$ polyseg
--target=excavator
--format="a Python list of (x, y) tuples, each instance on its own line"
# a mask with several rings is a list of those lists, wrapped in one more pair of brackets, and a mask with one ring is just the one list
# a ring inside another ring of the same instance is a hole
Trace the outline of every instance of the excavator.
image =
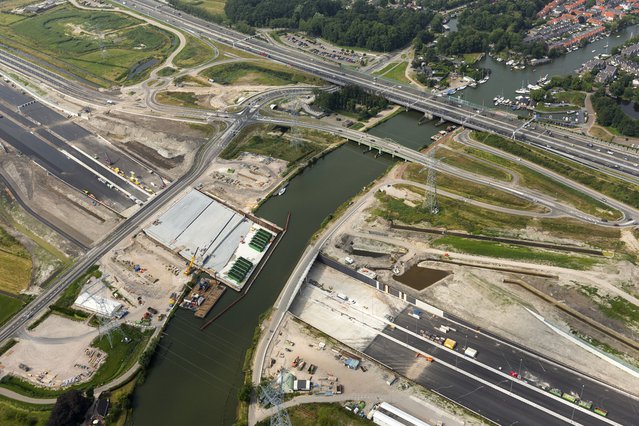
[(421, 357), (425, 359), (425, 360), (429, 362), (433, 362), (435, 360), (430, 356), (428, 356), (420, 353), (416, 353), (415, 357), (417, 358)]

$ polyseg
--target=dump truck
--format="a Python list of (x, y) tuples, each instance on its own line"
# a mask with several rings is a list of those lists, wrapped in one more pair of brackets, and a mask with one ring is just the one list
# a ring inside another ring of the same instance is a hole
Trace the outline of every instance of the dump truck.
[(444, 341), (443, 345), (448, 348), (452, 350), (454, 350), (457, 344), (458, 343), (454, 340), (448, 338)]

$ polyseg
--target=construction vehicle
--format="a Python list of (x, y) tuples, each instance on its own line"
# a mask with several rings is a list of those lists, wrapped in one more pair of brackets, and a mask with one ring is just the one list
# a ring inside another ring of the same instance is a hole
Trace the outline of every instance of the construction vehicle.
[(469, 347), (467, 347), (464, 352), (465, 355), (470, 357), (472, 358), (476, 358), (478, 352), (476, 349)]
[(199, 251), (199, 247), (198, 247), (192, 257), (187, 267), (184, 272), (184, 275), (189, 276), (192, 272), (194, 266), (197, 253)]
[(433, 362), (435, 360), (430, 356), (428, 356), (420, 353), (416, 353), (415, 357), (418, 358), (423, 358), (427, 361), (429, 362)]
[(454, 340), (448, 338), (444, 341), (443, 345), (448, 348), (452, 350), (454, 350), (457, 344), (458, 343)]

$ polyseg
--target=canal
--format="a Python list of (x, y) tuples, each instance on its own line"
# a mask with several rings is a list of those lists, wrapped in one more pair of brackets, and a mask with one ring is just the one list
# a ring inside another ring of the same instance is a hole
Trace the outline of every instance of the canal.
[[(267, 201), (256, 214), (280, 225), (284, 224), (287, 213), (291, 211), (292, 217), (288, 232), (252, 287), (247, 297), (204, 332), (198, 331), (202, 322), (193, 317), (192, 312), (179, 310), (168, 326), (144, 383), (137, 387), (134, 396), (134, 425), (168, 424), (191, 425), (230, 425), (234, 422), (237, 404), (237, 394), (243, 375), (241, 371), (245, 352), (250, 344), (259, 315), (273, 304), (309, 239), (324, 219), (343, 203), (384, 172), (393, 162), (387, 157), (376, 158), (371, 154), (362, 154), (363, 148), (350, 143), (329, 154), (292, 180), (285, 195)], [(514, 91), (521, 86), (521, 82), (534, 82), (542, 76), (571, 73), (584, 62), (605, 51), (604, 45), (609, 42), (609, 50), (627, 40), (639, 27), (635, 26), (621, 32), (619, 36), (601, 40), (546, 65), (513, 72), (505, 65), (487, 57), (480, 62), (480, 66), (492, 69), (491, 80), (475, 89), (469, 88), (460, 93), (466, 100), (479, 104), (492, 105), (493, 97), (499, 95), (514, 97)], [(371, 130), (372, 135), (391, 139), (414, 149), (424, 147), (438, 130), (432, 123), (418, 124), (422, 114), (412, 111), (399, 114)], [(209, 317), (214, 315), (237, 298), (237, 293), (228, 291)]]
[[(203, 332), (198, 331), (202, 322), (196, 319), (190, 311), (179, 310), (168, 326), (144, 383), (137, 388), (134, 397), (134, 424), (139, 425), (167, 424), (184, 425), (230, 425), (234, 422), (237, 403), (237, 394), (242, 378), (241, 372), (245, 351), (250, 344), (260, 314), (268, 309), (274, 302), (310, 238), (325, 218), (339, 206), (384, 172), (392, 163), (388, 157), (375, 158), (372, 154), (363, 155), (361, 148), (354, 144), (347, 144), (324, 157), (290, 182), (287, 192), (283, 196), (271, 198), (257, 211), (257, 215), (280, 225), (284, 224), (288, 211), (292, 213), (289, 229), (245, 299)], [(238, 297), (237, 293), (228, 290), (209, 317), (214, 315)]]
[(618, 33), (590, 44), (583, 48), (555, 59), (550, 63), (534, 67), (528, 66), (523, 70), (513, 70), (503, 62), (498, 62), (488, 55), (477, 64), (481, 67), (491, 70), (491, 77), (486, 83), (478, 85), (475, 89), (470, 87), (453, 95), (478, 105), (493, 106), (493, 97), (502, 96), (512, 99), (517, 96), (514, 91), (529, 83), (533, 84), (542, 77), (546, 75), (552, 76), (572, 74), (584, 63), (598, 55), (611, 52), (614, 47), (622, 44), (630, 38), (639, 33), (639, 24), (622, 30)]

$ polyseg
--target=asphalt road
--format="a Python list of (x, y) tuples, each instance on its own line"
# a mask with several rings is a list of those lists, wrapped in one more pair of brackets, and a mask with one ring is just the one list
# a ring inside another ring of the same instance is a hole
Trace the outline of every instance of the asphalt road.
[[(536, 426), (541, 424), (548, 425), (563, 425), (567, 423), (522, 401), (509, 397), (510, 387), (510, 381), (500, 377), (494, 377), (491, 383), (495, 383), (504, 388), (507, 392), (503, 393), (459, 372), (453, 371), (437, 361), (426, 365), (425, 361), (419, 360), (424, 363), (424, 368), (415, 381), (419, 384), (440, 394), (464, 406), (501, 425), (518, 424)], [(389, 367), (401, 375), (409, 375), (409, 370), (416, 360), (414, 351), (378, 335), (365, 351), (367, 355)], [(513, 384), (513, 390), (514, 394), (522, 394), (518, 384)], [(563, 413), (563, 407), (555, 407)], [(407, 339), (409, 344), (414, 343), (411, 339)], [(596, 422), (581, 424), (601, 424)], [(568, 413), (569, 419), (572, 413)]]
[(639, 182), (639, 154), (635, 151), (630, 152), (625, 149), (605, 144), (598, 140), (555, 127), (548, 129), (540, 125), (523, 128), (524, 123), (513, 116), (488, 110), (482, 110), (479, 106), (460, 105), (457, 101), (435, 96), (412, 87), (399, 85), (393, 81), (387, 80), (335, 65), (283, 45), (270, 44), (222, 26), (208, 22), (173, 9), (165, 4), (149, 0), (131, 0), (126, 5), (136, 5), (137, 11), (162, 21), (168, 22), (201, 38), (205, 37), (253, 53), (267, 56), (271, 59), (316, 75), (338, 85), (355, 84), (377, 93), (400, 105), (435, 115), (470, 128), (489, 131), (510, 137), (516, 132), (518, 138), (570, 158), (577, 158), (582, 162), (611, 175), (617, 175), (621, 178), (630, 182)]
[[(0, 120), (0, 140), (10, 145), (22, 154), (27, 156), (57, 178), (75, 188), (81, 191), (86, 190), (93, 194), (96, 199), (117, 210), (121, 210), (134, 204), (124, 194), (114, 191), (98, 181), (95, 175), (68, 157), (59, 150), (40, 139), (31, 131), (15, 123), (5, 117)], [(73, 149), (69, 147), (69, 152), (73, 154)]]
[[(413, 345), (436, 357), (441, 358), (452, 364), (456, 364), (461, 368), (469, 367), (478, 372), (481, 378), (485, 372), (498, 371), (501, 366), (503, 374), (514, 371), (528, 383), (537, 387), (546, 386), (550, 388), (557, 388), (564, 392), (579, 396), (588, 401), (592, 401), (595, 406), (609, 411), (609, 419), (625, 425), (639, 425), (639, 400), (617, 390), (611, 386), (607, 386), (547, 360), (506, 344), (502, 341), (490, 337), (441, 318), (424, 315), (417, 319), (408, 315), (413, 309), (409, 308), (396, 317), (394, 323), (419, 335), (422, 329), (425, 333), (451, 338), (459, 343), (456, 350), (460, 356), (452, 354), (437, 343), (422, 342), (412, 339)], [(478, 350), (477, 361), (491, 368), (489, 369), (479, 368), (469, 363), (462, 353), (466, 346)], [(384, 332), (403, 340), (408, 335), (398, 329), (393, 330), (388, 328)], [(444, 333), (437, 329), (443, 324), (457, 330)]]

